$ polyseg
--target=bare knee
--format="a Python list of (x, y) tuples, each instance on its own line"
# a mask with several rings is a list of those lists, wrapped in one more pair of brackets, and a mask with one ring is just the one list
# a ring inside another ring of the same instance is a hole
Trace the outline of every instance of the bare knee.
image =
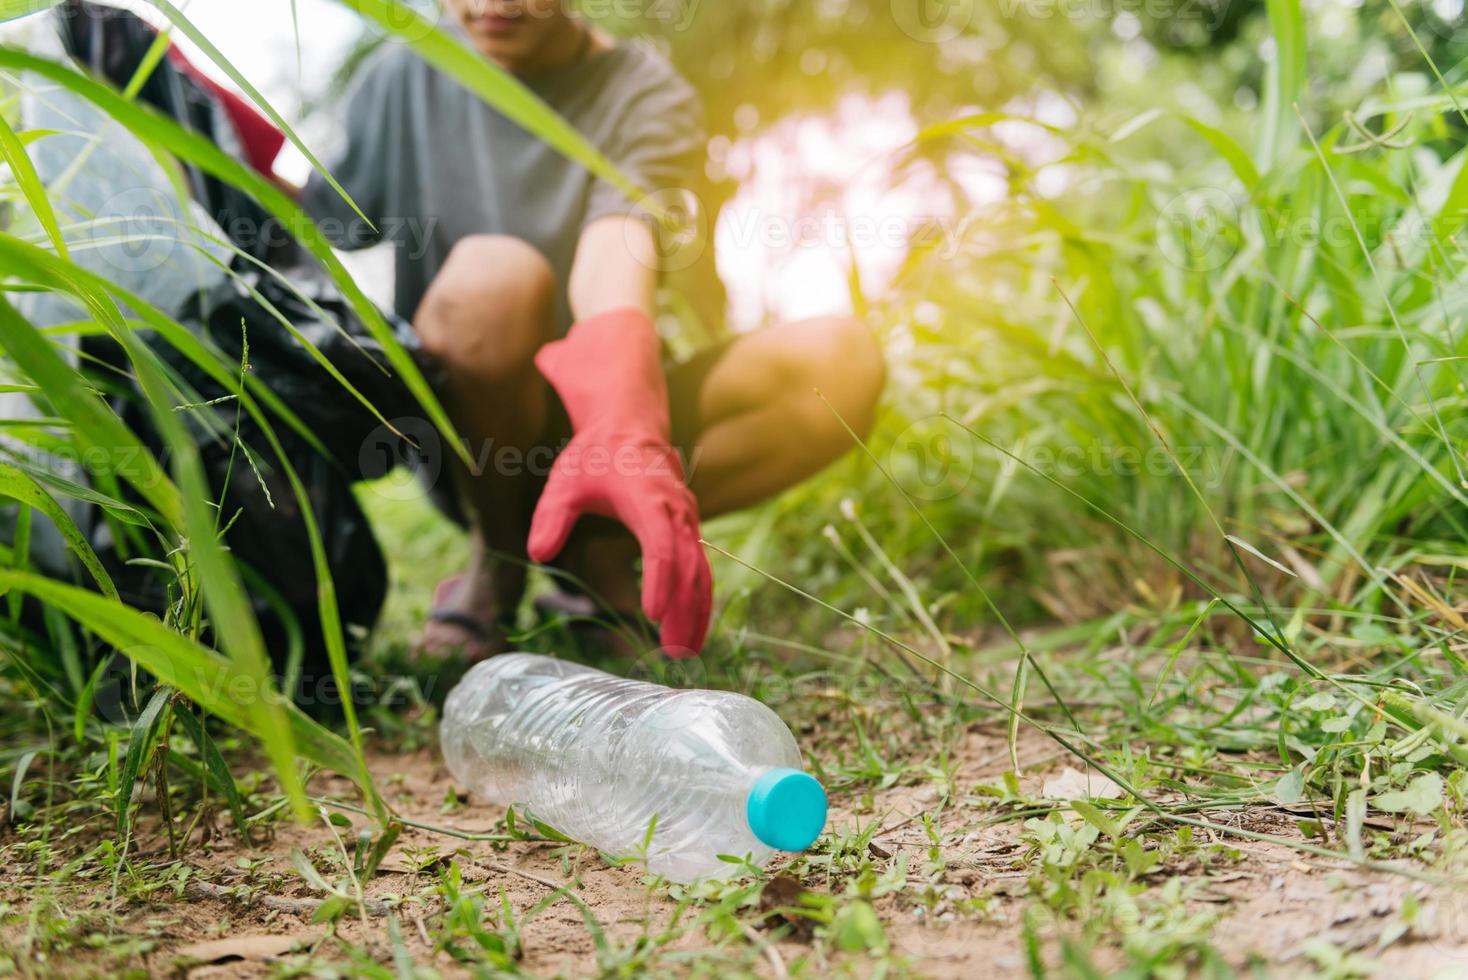
[(490, 380), (501, 380), (527, 371), (538, 348), (550, 339), (554, 323), (556, 280), (549, 263), (532, 245), (510, 236), (469, 236), (456, 244), (431, 285), (415, 316), (415, 325), (426, 351), (450, 368)]
[(859, 320), (849, 317), (826, 317), (803, 322), (790, 328), (799, 333), (788, 349), (796, 358), (794, 363), (787, 363), (785, 381), (816, 389), (846, 424), (862, 439), (868, 434), (874, 421), (878, 402), (885, 383), (886, 367), (883, 350), (872, 330)]

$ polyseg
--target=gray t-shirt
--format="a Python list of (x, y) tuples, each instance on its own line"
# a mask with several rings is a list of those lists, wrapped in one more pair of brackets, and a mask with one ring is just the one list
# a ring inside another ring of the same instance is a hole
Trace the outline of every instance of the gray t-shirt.
[[(346, 145), (328, 168), (396, 252), (395, 312), (410, 320), (455, 243), (476, 233), (512, 235), (532, 244), (546, 256), (561, 283), (558, 314), (562, 331), (571, 323), (565, 288), (582, 228), (598, 218), (636, 212), (625, 194), (565, 157), (399, 43), (390, 42), (364, 65), (345, 103)], [(704, 148), (702, 113), (694, 91), (660, 56), (638, 45), (620, 44), (571, 65), (527, 80), (526, 85), (647, 191), (686, 186)], [(313, 174), (304, 194), (305, 206), (341, 248), (361, 248), (379, 240), (319, 174)]]

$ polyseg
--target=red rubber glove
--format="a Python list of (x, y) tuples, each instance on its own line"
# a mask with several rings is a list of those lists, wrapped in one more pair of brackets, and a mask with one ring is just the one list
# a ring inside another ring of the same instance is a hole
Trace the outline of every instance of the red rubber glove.
[(556, 461), (533, 516), (528, 542), (528, 555), (537, 562), (547, 562), (560, 552), (580, 515), (588, 514), (617, 519), (636, 536), (643, 556), (642, 612), (660, 624), (664, 651), (675, 659), (696, 656), (706, 638), (712, 603), (712, 575), (702, 547), (696, 501), (685, 482), (682, 466), (670, 443), (668, 397), (654, 325), (645, 313), (628, 307), (576, 323), (565, 339), (544, 346), (535, 359), (538, 368), (560, 396), (572, 423), (573, 437)]

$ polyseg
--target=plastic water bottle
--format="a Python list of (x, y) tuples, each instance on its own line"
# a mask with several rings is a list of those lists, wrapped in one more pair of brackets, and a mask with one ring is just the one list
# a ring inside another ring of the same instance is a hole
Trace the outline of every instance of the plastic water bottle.
[(767, 706), (738, 693), (704, 690), (680, 690), (614, 676), (576, 663), (518, 652), (495, 657), (474, 666), (447, 698), (440, 738), (447, 765), (457, 782), (489, 801), (517, 807), (569, 837), (618, 857), (644, 860), (649, 871), (682, 883), (734, 874), (740, 865), (720, 859), (721, 854), (763, 865), (777, 850), (798, 851), (810, 847), (825, 826), (827, 799), (820, 782), (802, 771), (801, 755), (791, 732)]

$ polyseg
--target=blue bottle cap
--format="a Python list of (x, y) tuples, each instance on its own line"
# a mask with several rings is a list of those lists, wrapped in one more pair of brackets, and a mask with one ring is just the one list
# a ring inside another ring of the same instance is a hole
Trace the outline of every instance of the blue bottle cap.
[(827, 811), (827, 797), (824, 789), (815, 778), (804, 772), (790, 768), (774, 768), (762, 774), (751, 789), (747, 800), (746, 815), (750, 828), (756, 837), (767, 846), (783, 851), (801, 851), (807, 848), (818, 838), (826, 823)]

